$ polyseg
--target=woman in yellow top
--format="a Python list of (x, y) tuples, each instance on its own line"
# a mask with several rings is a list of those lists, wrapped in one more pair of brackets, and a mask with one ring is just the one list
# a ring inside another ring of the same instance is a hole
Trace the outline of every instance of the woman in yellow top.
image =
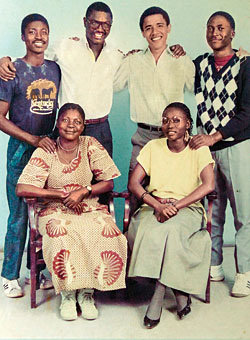
[[(165, 138), (150, 141), (141, 151), (137, 159), (138, 163), (129, 182), (129, 190), (139, 198), (144, 204), (134, 215), (129, 226), (128, 237), (129, 245), (132, 251), (129, 273), (130, 277), (142, 277), (153, 278), (157, 280), (154, 294), (144, 318), (144, 325), (148, 328), (152, 328), (159, 324), (166, 285), (172, 288), (177, 301), (177, 314), (180, 319), (191, 311), (190, 307), (191, 301), (189, 294), (202, 294), (205, 290), (209, 271), (211, 247), (211, 243), (209, 235), (205, 228), (205, 221), (204, 210), (200, 202), (203, 197), (214, 189), (213, 161), (208, 147), (203, 147), (197, 150), (191, 150), (189, 146), (190, 135), (192, 127), (192, 120), (189, 109), (183, 103), (172, 103), (164, 110), (162, 118), (162, 128)], [(150, 181), (146, 191), (141, 184), (146, 175), (150, 177)]]

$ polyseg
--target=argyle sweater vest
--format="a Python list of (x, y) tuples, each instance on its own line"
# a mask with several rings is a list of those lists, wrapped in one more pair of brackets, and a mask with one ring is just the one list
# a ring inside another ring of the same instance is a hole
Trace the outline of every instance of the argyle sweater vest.
[[(236, 107), (236, 102), (237, 80), (240, 68), (241, 59), (235, 55), (218, 71), (215, 69), (214, 58), (212, 54), (206, 53), (201, 58), (200, 64), (196, 65), (198, 74), (196, 75), (195, 90), (196, 100), (197, 104), (198, 126), (201, 126), (205, 133), (210, 134), (215, 133), (217, 129), (226, 125), (231, 118), (235, 115)], [(233, 136), (224, 141), (234, 141)]]

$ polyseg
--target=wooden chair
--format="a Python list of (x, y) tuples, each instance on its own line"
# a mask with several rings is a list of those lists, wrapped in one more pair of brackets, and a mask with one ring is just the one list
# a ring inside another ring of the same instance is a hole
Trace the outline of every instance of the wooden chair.
[[(207, 202), (207, 230), (211, 237), (211, 231), (212, 223), (211, 225), (212, 216), (212, 212), (213, 200), (217, 198), (217, 194), (216, 191), (212, 192), (206, 196)], [(128, 226), (131, 218), (129, 208), (129, 200), (130, 194), (127, 192), (121, 192), (119, 197), (121, 197), (125, 198), (125, 202), (124, 219), (124, 228), (123, 233), (124, 233), (128, 230)], [(206, 303), (210, 303), (210, 271), (209, 269), (207, 285), (206, 289), (204, 302)], [(205, 201), (203, 198), (203, 205), (205, 205)]]
[[(36, 210), (37, 204), (36, 199), (27, 201), (28, 207), (29, 224), (30, 238), (30, 249), (31, 271), (31, 288), (30, 292), (31, 304), (31, 308), (37, 308), (36, 297), (36, 290), (39, 289), (39, 283), (40, 269), (41, 265), (45, 265), (44, 259), (41, 255), (42, 243), (42, 236), (39, 234), (37, 226), (37, 217)], [(115, 222), (116, 222), (114, 202), (114, 198), (125, 198), (124, 223), (124, 228), (127, 229), (129, 221), (129, 192), (111, 192), (109, 198), (109, 210), (112, 217)]]

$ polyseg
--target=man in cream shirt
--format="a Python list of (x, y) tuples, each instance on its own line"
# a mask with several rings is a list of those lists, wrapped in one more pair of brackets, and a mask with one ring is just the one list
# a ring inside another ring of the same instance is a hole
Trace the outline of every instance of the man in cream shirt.
[(130, 173), (136, 165), (136, 159), (141, 149), (148, 141), (162, 136), (161, 127), (162, 113), (165, 107), (169, 104), (176, 101), (180, 102), (184, 102), (184, 92), (185, 88), (193, 92), (195, 69), (192, 60), (187, 56), (183, 56), (179, 58), (174, 58), (166, 43), (168, 35), (171, 29), (170, 20), (168, 14), (162, 9), (158, 7), (152, 7), (145, 10), (141, 16), (140, 21), (140, 27), (143, 35), (149, 44), (147, 50), (129, 54), (124, 60), (116, 76), (115, 87), (116, 92), (128, 86), (130, 97), (130, 113), (132, 121), (136, 122), (138, 126), (136, 131), (132, 138), (133, 147), (130, 165)]

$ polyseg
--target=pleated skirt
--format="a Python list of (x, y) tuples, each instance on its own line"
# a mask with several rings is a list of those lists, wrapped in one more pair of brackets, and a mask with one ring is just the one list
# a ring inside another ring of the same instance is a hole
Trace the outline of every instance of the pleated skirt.
[(159, 223), (153, 213), (153, 209), (148, 206), (143, 206), (134, 215), (131, 221), (128, 232), (128, 238), (129, 246), (132, 252), (128, 275), (130, 277), (142, 277), (158, 279), (164, 285), (192, 294), (204, 294), (208, 278), (211, 254), (211, 241), (210, 236), (206, 229), (206, 223), (202, 209), (195, 207), (188, 207), (180, 210), (177, 215), (171, 218), (163, 223)]

